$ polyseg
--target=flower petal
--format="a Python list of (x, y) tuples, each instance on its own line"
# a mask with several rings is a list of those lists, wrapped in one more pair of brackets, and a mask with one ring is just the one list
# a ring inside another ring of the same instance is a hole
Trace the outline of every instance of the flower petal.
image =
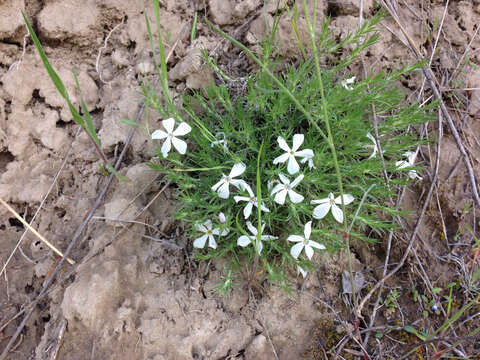
[(261, 210), (265, 212), (270, 212), (270, 211), (265, 205), (261, 204)]
[(275, 195), (274, 201), (279, 204), (282, 205), (285, 203), (285, 199), (287, 194), (287, 190), (284, 189), (280, 191)]
[(410, 166), (408, 162), (403, 160), (402, 160), (395, 162), (395, 166), (399, 169), (402, 169)]
[(311, 200), (310, 204), (320, 204), (329, 203), (330, 199), (329, 198), (325, 198), (323, 199), (315, 200)]
[(229, 190), (229, 184), (226, 182), (224, 182), (218, 189), (218, 191), (217, 191), (220, 198), (226, 199), (228, 198), (230, 193)]
[[(344, 205), (347, 205), (354, 201), (354, 197), (352, 195), (348, 194), (344, 194), (343, 197)], [(339, 197), (335, 198), (335, 203), (337, 204), (341, 204), (341, 196), (337, 196)]]
[(237, 245), (244, 247), (248, 246), (251, 242), (251, 241), (250, 237), (243, 235), (237, 239)]
[(295, 152), (298, 150), (304, 141), (304, 135), (302, 134), (295, 134), (293, 137), (293, 142), (292, 151)]
[(297, 265), (297, 271), (301, 274), (303, 278), (305, 278), (307, 274), (307, 270), (306, 272), (304, 269)]
[(207, 219), (204, 223), (204, 225), (207, 230), (211, 230), (212, 228), (212, 223), (210, 219)]
[(303, 242), (299, 242), (301, 243), (298, 243), (293, 246), (292, 247), (290, 251), (291, 256), (295, 258), (295, 259), (299, 259), (298, 258), (304, 246)]
[(232, 179), (231, 178), (230, 183), (238, 189), (243, 190), (245, 190), (248, 185), (244, 180), (238, 179)]
[(279, 156), (273, 160), (273, 164), (275, 165), (279, 163), (283, 163), (289, 159), (289, 153), (283, 153), (283, 154)]
[(316, 219), (321, 219), (325, 217), (328, 213), (329, 212), (331, 207), (330, 203), (324, 203), (315, 207), (313, 211), (313, 217)]
[(246, 221), (248, 222), (246, 223), (247, 227), (251, 233), (255, 236), (258, 234), (257, 228), (253, 226), (251, 222), (250, 221)]
[(211, 187), (211, 188), (213, 191), (217, 191), (217, 190), (221, 185), (225, 183), (225, 180), (223, 176), (222, 179)]
[(296, 186), (303, 180), (304, 176), (305, 175), (301, 174), (296, 178), (294, 180), (290, 185), (292, 189), (293, 188)]
[(168, 134), (162, 130), (156, 130), (151, 134), (151, 138), (154, 139), (163, 139), (169, 136), (168, 135)]
[(246, 206), (245, 206), (243, 210), (244, 217), (246, 220), (250, 216), (252, 212), (253, 204), (252, 202), (248, 202)]
[(303, 162), (307, 161), (304, 159), (310, 159), (314, 157), (314, 153), (313, 150), (309, 149), (305, 149), (300, 151), (295, 152), (295, 156), (303, 158), (302, 162)]
[(208, 235), (206, 234), (194, 240), (193, 245), (196, 248), (204, 248), (206, 241), (208, 237)]
[(310, 240), (307, 245), (318, 249), (320, 250), (324, 250), (327, 248), (324, 245)]
[(250, 197), (254, 197), (254, 194), (251, 188), (247, 183), (244, 187), (244, 188), (248, 193)]
[(288, 173), (292, 175), (298, 172), (300, 168), (294, 156), (289, 156), (289, 158), (287, 168)]
[(296, 192), (293, 190), (288, 190), (288, 194), (291, 201), (296, 204), (302, 202), (304, 199), (304, 197), (300, 194)]
[(235, 195), (234, 200), (237, 204), (239, 201), (249, 201), (250, 199), (249, 197), (241, 196), (236, 196)]
[(180, 123), (176, 130), (173, 133), (174, 136), (183, 136), (189, 133), (192, 129), (186, 122), (181, 122), (183, 123)]
[(261, 240), (260, 243), (258, 245), (258, 254), (260, 255), (262, 251), (263, 247), (263, 244)]
[(295, 242), (303, 242), (304, 240), (304, 238), (302, 236), (298, 235), (290, 235), (287, 239), (288, 241)]
[(292, 150), (290, 148), (284, 139), (282, 138), (284, 137), (279, 136), (277, 139), (278, 144), (281, 149), (288, 153), (289, 152)]
[(306, 245), (305, 246), (305, 253), (309, 260), (313, 257), (314, 253), (314, 251), (312, 247), (311, 248), (308, 244)]
[(217, 245), (217, 244), (213, 236), (211, 235), (209, 235), (209, 247), (216, 249)]
[(232, 169), (229, 175), (230, 175), (231, 178), (236, 177), (240, 175), (245, 171), (246, 167), (247, 166), (243, 163), (236, 163), (232, 168)]
[(175, 137), (172, 137), (172, 141), (173, 145), (177, 150), (180, 154), (184, 155), (186, 153), (187, 147), (187, 143), (184, 141)]
[(261, 238), (262, 241), (266, 241), (278, 239), (278, 237), (271, 235), (262, 235)]
[(344, 219), (343, 212), (336, 204), (333, 204), (332, 207), (332, 214), (335, 219), (340, 223), (343, 223), (343, 217)]
[(278, 192), (286, 188), (285, 187), (283, 184), (277, 184), (273, 189), (271, 192), (271, 195), (273, 195)]
[(305, 224), (304, 232), (305, 238), (306, 240), (310, 239), (311, 231), (311, 229), (312, 221), (310, 221)]
[(279, 176), (280, 179), (282, 183), (288, 185), (286, 184), (290, 184), (290, 180), (284, 175), (280, 173)]
[(198, 231), (206, 233), (208, 230), (205, 226), (204, 224), (199, 224), (196, 226), (197, 230)]
[(169, 134), (171, 134), (173, 132), (175, 124), (175, 120), (173, 118), (169, 118), (162, 121), (162, 124)]
[(161, 149), (162, 154), (165, 159), (167, 157), (169, 152), (171, 148), (171, 139), (168, 137), (167, 137), (162, 146)]
[(376, 140), (370, 132), (367, 132), (366, 137), (371, 140), (374, 145), (376, 145)]
[(220, 237), (221, 236), (223, 237), (228, 235), (230, 231), (229, 229), (225, 229), (220, 233)]
[(212, 234), (218, 236), (220, 233), (220, 229), (216, 228), (212, 230)]

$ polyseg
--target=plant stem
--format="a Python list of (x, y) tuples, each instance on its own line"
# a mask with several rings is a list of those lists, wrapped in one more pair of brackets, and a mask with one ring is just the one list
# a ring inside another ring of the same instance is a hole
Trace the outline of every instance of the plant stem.
[(304, 11), (305, 13), (305, 18), (311, 42), (316, 74), (322, 103), (323, 116), (325, 125), (327, 132), (327, 142), (330, 148), (332, 154), (341, 200), (341, 205), (344, 216), (343, 223), (345, 237), (348, 254), (347, 258), (350, 277), (352, 288), (352, 296), (355, 307), (357, 305), (354, 284), (353, 272), (350, 254), (350, 242), (347, 224), (345, 217), (346, 214), (345, 209), (342, 176), (340, 169), (336, 150), (331, 130), (326, 101), (323, 82), (318, 55), (318, 51), (316, 43), (315, 34), (317, 0), (314, 0), (313, 13), (311, 21), (308, 12), (308, 8), (305, 0), (303, 0)]

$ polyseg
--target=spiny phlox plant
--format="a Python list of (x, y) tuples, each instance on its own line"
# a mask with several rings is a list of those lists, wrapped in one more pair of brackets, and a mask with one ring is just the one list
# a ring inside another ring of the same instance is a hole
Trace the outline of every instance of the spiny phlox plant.
[[(176, 217), (184, 223), (199, 260), (228, 259), (226, 271), (229, 286), (233, 284), (231, 273), (253, 273), (285, 285), (289, 269), (296, 269), (304, 278), (312, 268), (315, 252), (336, 251), (345, 247), (345, 235), (356, 241), (372, 242), (394, 227), (391, 216), (403, 214), (386, 203), (399, 187), (412, 180), (421, 181), (415, 166), (416, 148), (420, 143), (415, 135), (405, 131), (430, 119), (429, 109), (406, 103), (396, 83), (401, 76), (420, 67), (414, 66), (386, 74), (381, 72), (360, 80), (348, 74), (347, 66), (376, 39), (375, 19), (338, 44), (330, 37), (327, 25), (323, 26), (317, 45), (318, 53), (334, 55), (344, 46), (354, 44), (352, 54), (315, 69), (315, 55), (301, 63), (288, 66), (282, 74), (275, 75), (268, 69), (275, 69), (276, 63), (271, 57), (271, 43), (266, 42), (260, 70), (249, 77), (245, 92), (239, 94), (229, 89), (228, 83), (213, 85), (203, 91), (186, 96), (181, 111), (173, 111), (163, 105), (152, 91), (146, 94), (150, 105), (164, 118), (161, 129), (155, 130), (151, 136), (163, 142), (150, 166), (166, 174), (177, 187), (180, 204)], [(375, 129), (372, 124), (373, 108), (379, 121)], [(318, 86), (320, 80), (323, 87), (323, 98)]]

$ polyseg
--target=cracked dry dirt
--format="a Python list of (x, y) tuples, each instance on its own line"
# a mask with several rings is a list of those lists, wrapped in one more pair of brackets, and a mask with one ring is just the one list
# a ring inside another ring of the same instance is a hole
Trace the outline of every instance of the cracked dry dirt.
[[(114, 183), (71, 257), (78, 261), (106, 247), (100, 254), (79, 267), (72, 275), (41, 299), (8, 358), (17, 359), (275, 359), (272, 344), (279, 359), (319, 358), (319, 342), (327, 343), (325, 334), (336, 330), (336, 315), (310, 295), (322, 299), (348, 318), (350, 312), (341, 299), (341, 275), (347, 264), (344, 256), (318, 257), (318, 273), (300, 282), (293, 297), (266, 283), (249, 303), (244, 289), (238, 288), (226, 299), (212, 291), (221, 276), (222, 263), (197, 265), (190, 257), (191, 244), (172, 217), (175, 206), (175, 187), (168, 187), (127, 232), (111, 241), (116, 232), (137, 214), (163, 187), (162, 177), (150, 171), (145, 163), (153, 155), (154, 145), (143, 130), (137, 130), (121, 170), (132, 182)], [(140, 1), (95, 0), (4, 0), (0, 2), (0, 197), (11, 204), (29, 222), (44, 197), (49, 194), (33, 226), (60, 249), (64, 249), (106, 180), (99, 170), (98, 156), (84, 133), (79, 133), (63, 100), (57, 93), (26, 34), (20, 10), (29, 16), (54, 67), (61, 75), (76, 106), (80, 102), (70, 70), (75, 69), (106, 155), (112, 160), (123, 147), (130, 126), (119, 121), (136, 118), (142, 99), (139, 77), (154, 79), (153, 63), (144, 20), (144, 10)], [(220, 38), (199, 20), (195, 42), (188, 36), (194, 10), (237, 36), (255, 52), (260, 52), (259, 44), (274, 16), (277, 1), (269, 0), (161, 0), (161, 18), (168, 52), (176, 38), (180, 39), (169, 62), (170, 90), (179, 102), (184, 91), (201, 88), (217, 78), (199, 57), (201, 48), (219, 55), (219, 65), (233, 77), (245, 76), (254, 68), (245, 55)], [(432, 252), (443, 256), (451, 250), (441, 241), (438, 208), (446, 220), (447, 238), (453, 238), (459, 230), (477, 219), (463, 210), (472, 203), (469, 184), (457, 147), (447, 131), (443, 139), (438, 197), (439, 207), (433, 206), (420, 230), (417, 249), (429, 274), (440, 286), (452, 281), (452, 264), (430, 256)], [(22, 318), (12, 318), (35, 298), (58, 259), (31, 234), (27, 235), (0, 279), (0, 352)], [(439, 47), (432, 64), (439, 73), (459, 73), (462, 87), (479, 88), (480, 38), (474, 36), (480, 21), (480, 1), (456, 1), (448, 8)], [(433, 19), (442, 19), (444, 2), (407, 0), (399, 7), (408, 31), (427, 54), (431, 55)], [(386, 70), (414, 62), (391, 18), (382, 20), (380, 41), (366, 53), (367, 65)], [(338, 38), (358, 27), (361, 2), (367, 19), (375, 10), (372, 0), (318, 1), (317, 16), (330, 15), (332, 29)], [(453, 112), (476, 170), (479, 166), (480, 90), (469, 91), (465, 107)], [(380, 277), (385, 251), (385, 238), (372, 246), (356, 245), (354, 269), (364, 271), (371, 283)], [(4, 265), (25, 229), (6, 209), (0, 207), (0, 266)], [(279, 24), (279, 55), (288, 62), (300, 57), (287, 12), (283, 14)], [(413, 211), (404, 231), (409, 233), (426, 184), (418, 183), (405, 196), (404, 207)], [(422, 78), (419, 73), (399, 83), (411, 98), (422, 100)], [(141, 236), (151, 231), (141, 222), (151, 225), (180, 246), (179, 250)], [(407, 286), (418, 276), (408, 265), (389, 284)], [(403, 300), (407, 319), (418, 319), (418, 309)], [(406, 243), (399, 241), (392, 254), (393, 260), (400, 258)], [(300, 11), (299, 39), (307, 43), (307, 35)], [(428, 167), (436, 152), (433, 148), (422, 155)], [(466, 48), (471, 62), (456, 69)], [(150, 129), (158, 128), (159, 117), (150, 113)], [(153, 10), (148, 0), (146, 10), (153, 23)], [(52, 190), (48, 192), (59, 169), (63, 168)], [(352, 66), (352, 72), (361, 73), (360, 64)], [(59, 279), (71, 268), (68, 264)], [(381, 316), (379, 324), (389, 320)]]

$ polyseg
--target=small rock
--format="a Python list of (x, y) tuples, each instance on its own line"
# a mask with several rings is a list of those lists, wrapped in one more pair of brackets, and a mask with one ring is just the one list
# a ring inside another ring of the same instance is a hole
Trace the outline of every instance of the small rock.
[(12, 39), (20, 36), (20, 31), (24, 26), (23, 19), (20, 10), (25, 11), (25, 0), (10, 0), (0, 2), (0, 12), (1, 16), (0, 27), (0, 39)]
[(225, 25), (231, 23), (233, 10), (230, 0), (209, 0), (210, 12), (213, 18), (213, 22), (219, 25)]
[(153, 73), (155, 69), (153, 63), (149, 61), (145, 60), (142, 60), (141, 62), (137, 64), (136, 69), (137, 74), (145, 75)]
[[(358, 16), (360, 9), (360, 1), (356, 0), (328, 0), (328, 4), (330, 11), (334, 12), (337, 16), (342, 15), (349, 15)], [(363, 13), (369, 12), (373, 5), (373, 0), (365, 0), (363, 4)]]
[(186, 81), (186, 87), (190, 89), (202, 89), (208, 86), (213, 83), (214, 79), (213, 74), (213, 70), (208, 66), (203, 66), (202, 68), (195, 72), (187, 76)]
[(264, 5), (266, 12), (270, 13), (274, 13), (277, 9), (277, 3), (278, 5), (278, 9), (280, 10), (286, 7), (287, 0), (264, 0)]
[(61, 40), (75, 37), (76, 39), (81, 38), (91, 41), (91, 37), (95, 27), (100, 22), (98, 21), (99, 11), (94, 0), (83, 1), (81, 2), (74, 0), (61, 0), (47, 3), (37, 17), (39, 29), (44, 36), (50, 39)]
[(121, 49), (117, 49), (113, 52), (112, 57), (112, 61), (114, 65), (118, 68), (120, 68), (125, 67), (129, 65), (129, 61), (128, 54), (125, 50)]
[(248, 346), (245, 351), (245, 359), (261, 359), (266, 360), (275, 359), (271, 346), (268, 342), (267, 338), (263, 335), (259, 333)]
[[(343, 292), (347, 294), (352, 294), (353, 292), (351, 279), (350, 274), (347, 270), (345, 270), (342, 275), (342, 282)], [(355, 293), (358, 293), (365, 285), (365, 278), (362, 272), (358, 271), (354, 273), (354, 281)]]
[(261, 3), (260, 0), (244, 0), (236, 5), (233, 12), (236, 17), (241, 19), (246, 17), (249, 13), (259, 7)]

